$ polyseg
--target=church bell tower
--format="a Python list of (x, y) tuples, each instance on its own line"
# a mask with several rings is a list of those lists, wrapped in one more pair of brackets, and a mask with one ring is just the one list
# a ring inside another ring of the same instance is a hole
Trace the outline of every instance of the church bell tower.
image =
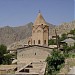
[(32, 45), (37, 45), (44, 46), (48, 46), (49, 32), (49, 27), (46, 22), (41, 13), (39, 12), (37, 17), (33, 25), (32, 30)]

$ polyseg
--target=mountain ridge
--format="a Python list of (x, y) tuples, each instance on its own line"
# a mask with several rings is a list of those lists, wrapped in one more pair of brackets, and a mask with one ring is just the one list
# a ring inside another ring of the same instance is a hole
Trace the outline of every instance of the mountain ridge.
[[(18, 41), (25, 39), (31, 36), (32, 32), (32, 27), (33, 23), (31, 22), (27, 24), (22, 26), (14, 27), (7, 26), (3, 27), (0, 28), (0, 44), (5, 44), (6, 46)], [(73, 22), (66, 23), (60, 24), (62, 25), (56, 25), (58, 26), (48, 23), (47, 23), (49, 26), (49, 36), (51, 36), (55, 35), (55, 28), (57, 30), (57, 34), (62, 35), (60, 34), (66, 33), (75, 28), (75, 21), (71, 21)]]

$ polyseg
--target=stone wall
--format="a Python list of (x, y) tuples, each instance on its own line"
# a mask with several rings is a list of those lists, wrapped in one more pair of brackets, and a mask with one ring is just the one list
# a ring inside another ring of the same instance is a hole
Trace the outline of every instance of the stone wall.
[(27, 64), (31, 62), (38, 61), (45, 61), (48, 55), (50, 54), (51, 50), (50, 48), (39, 46), (32, 46), (28, 47), (20, 49), (17, 50), (17, 57), (18, 63), (17, 63), (19, 68), (21, 68), (21, 67), (26, 65)]

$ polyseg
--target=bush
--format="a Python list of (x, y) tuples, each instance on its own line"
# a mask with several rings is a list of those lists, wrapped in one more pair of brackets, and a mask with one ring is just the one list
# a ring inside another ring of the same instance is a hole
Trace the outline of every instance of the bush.
[(48, 45), (55, 45), (56, 43), (57, 42), (53, 39), (51, 39), (48, 41)]
[(63, 55), (63, 53), (62, 55), (60, 51), (53, 50), (51, 54), (51, 58), (49, 55), (46, 60), (47, 64), (47, 71), (48, 71), (47, 75), (50, 74), (48, 75), (52, 74), (51, 75), (55, 73), (60, 70), (61, 66), (62, 63), (63, 65), (65, 58)]
[(62, 41), (66, 39), (67, 39), (67, 34), (62, 34), (60, 38), (60, 41)]
[(3, 64), (8, 64), (8, 65), (12, 63), (12, 59), (11, 61), (12, 55), (10, 54), (6, 54), (3, 59)]
[(6, 46), (2, 44), (1, 46), (0, 44), (0, 64), (11, 64), (11, 61), (12, 55), (8, 53), (7, 48)]
[(2, 64), (3, 59), (5, 52), (6, 54), (7, 47), (6, 46), (2, 44), (1, 46), (0, 44), (0, 64)]

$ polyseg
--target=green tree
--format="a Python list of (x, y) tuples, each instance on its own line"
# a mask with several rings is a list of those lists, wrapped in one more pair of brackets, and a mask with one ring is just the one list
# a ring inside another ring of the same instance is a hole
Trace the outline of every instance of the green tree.
[(73, 50), (73, 47), (70, 47), (66, 45), (68, 44), (64, 44), (63, 47), (63, 53), (66, 58), (69, 57), (70, 52)]
[(60, 41), (62, 41), (66, 39), (67, 39), (67, 34), (62, 34), (60, 38)]
[(1, 46), (0, 44), (0, 64), (11, 64), (11, 61), (12, 55), (8, 53), (7, 48), (6, 46), (2, 44)]
[(64, 64), (65, 56), (64, 58), (63, 53), (62, 55), (60, 51), (53, 50), (50, 57), (49, 55), (46, 60), (48, 65), (47, 66), (47, 71), (48, 71), (47, 75), (51, 75), (57, 71), (60, 70), (60, 67), (63, 62)]
[(73, 30), (71, 30), (70, 33), (71, 34), (75, 35), (75, 29)]
[(48, 45), (55, 45), (56, 43), (57, 42), (53, 39), (51, 39), (48, 41)]
[(12, 63), (12, 59), (11, 61), (12, 55), (10, 54), (5, 54), (3, 60), (3, 64), (8, 64), (8, 65)]
[(5, 54), (7, 50), (7, 47), (5, 45), (1, 44), (0, 47), (0, 52), (3, 54)]
[(6, 54), (7, 47), (6, 46), (2, 44), (1, 46), (0, 44), (0, 64), (2, 64), (3, 59), (5, 52)]

